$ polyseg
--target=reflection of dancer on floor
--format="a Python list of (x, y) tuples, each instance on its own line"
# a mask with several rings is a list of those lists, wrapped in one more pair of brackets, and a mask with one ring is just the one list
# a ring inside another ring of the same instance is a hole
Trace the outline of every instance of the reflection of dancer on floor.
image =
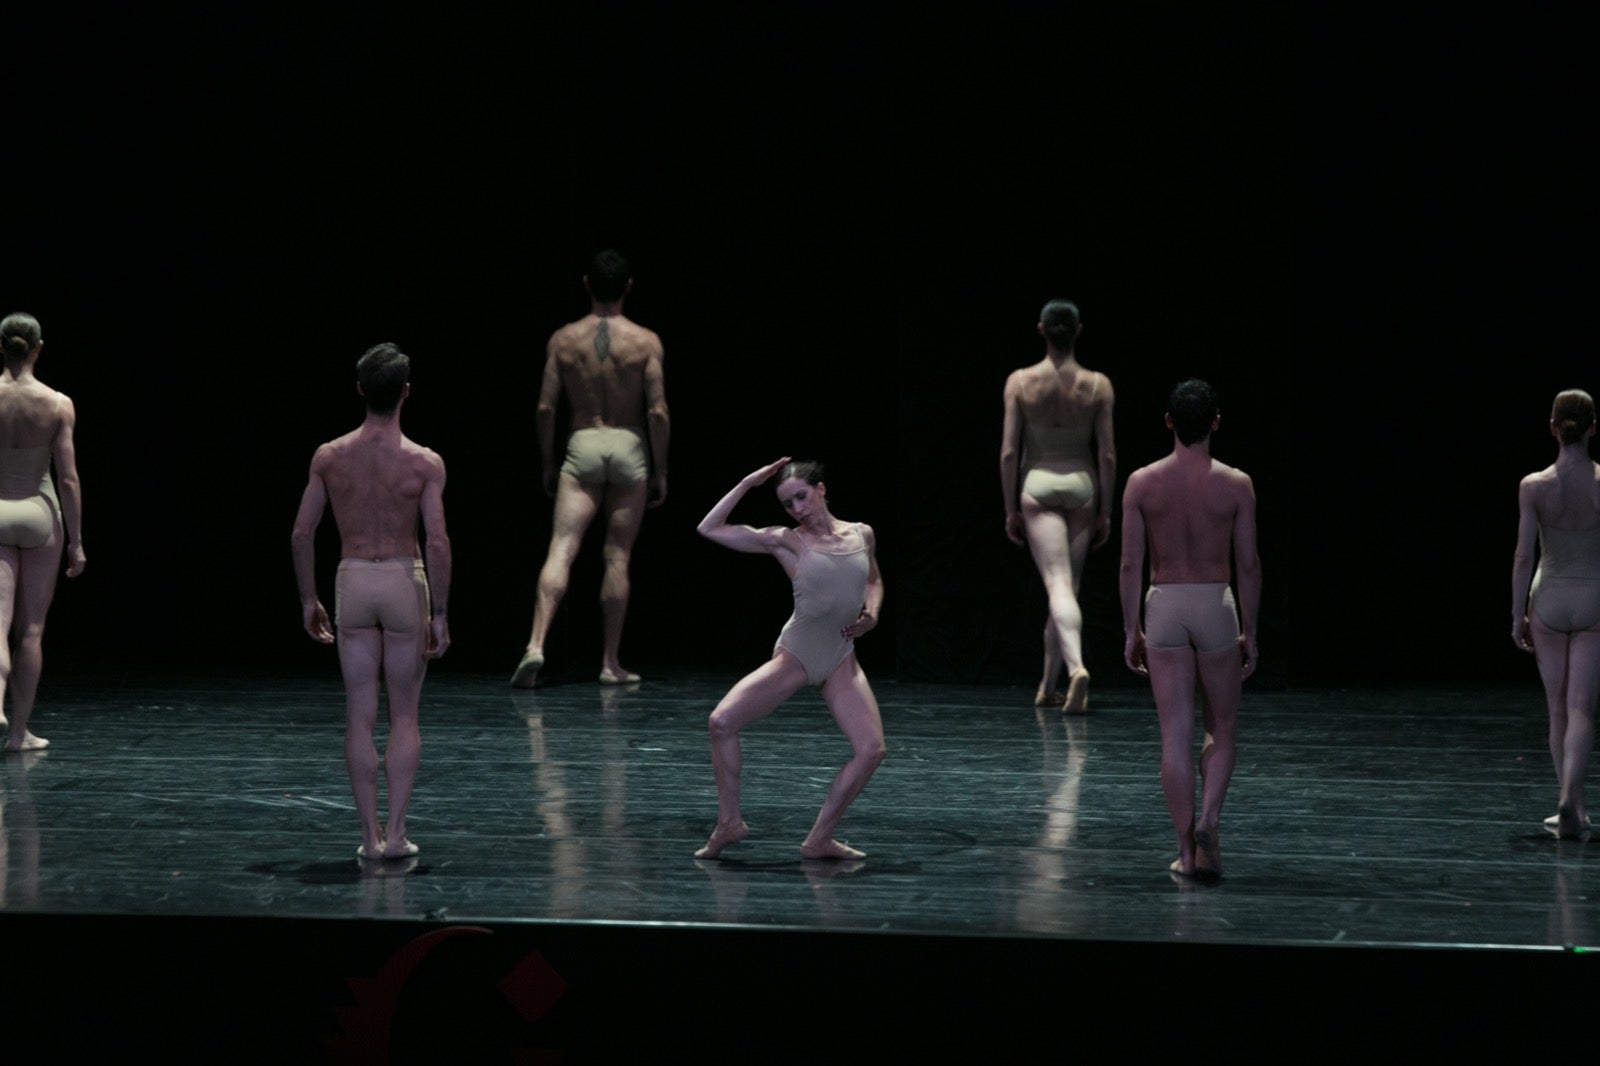
[[(668, 410), (664, 395), (663, 352), (659, 336), (622, 315), (622, 304), (633, 283), (626, 259), (612, 250), (596, 254), (583, 281), (591, 299), (591, 314), (556, 331), (550, 339), (536, 415), (545, 491), (555, 498), (551, 542), (539, 576), (530, 641), (511, 679), (512, 686), (532, 688), (545, 661), (544, 644), (556, 611), (567, 590), (572, 566), (588, 527), (599, 514), (605, 519), (604, 572), (600, 594), (603, 626), (602, 684), (636, 683), (640, 678), (621, 667), (619, 649), (630, 592), (629, 570), (631, 554), (646, 508), (663, 504), (667, 490)], [(558, 473), (555, 446), (556, 412), (563, 394), (570, 408), (572, 432)]]
[[(1548, 742), (1559, 784), (1558, 814), (1545, 822), (1563, 838), (1578, 839), (1589, 829), (1584, 793), (1584, 778), (1593, 743), (1596, 699), (1600, 686), (1600, 467), (1591, 460), (1588, 446), (1596, 428), (1596, 409), (1590, 394), (1573, 388), (1556, 396), (1549, 425), (1560, 446), (1555, 464), (1522, 479), (1519, 490), (1519, 527), (1514, 559), (1512, 593), (1513, 640), (1519, 647), (1534, 653), (1546, 693), (1549, 721)], [(1539, 563), (1533, 568), (1537, 540)]]
[[(330, 502), (341, 541), (334, 622), (347, 699), (346, 762), (362, 832), (361, 858), (402, 858), (419, 850), (406, 837), (406, 813), (420, 758), (419, 701), (428, 659), (441, 657), (450, 643), (446, 614), (451, 562), (442, 497), (446, 470), (440, 456), (402, 436), (399, 410), (409, 391), (409, 359), (391, 343), (372, 347), (357, 363), (358, 390), (365, 398), (368, 412), (361, 427), (316, 449), (294, 527), (292, 545), (305, 629), (318, 642), (333, 643), (336, 637), (315, 589), (314, 534)], [(381, 680), (388, 692), (389, 738), (383, 762), (388, 787), (389, 815), (386, 831), (380, 833), (377, 812), (377, 754), (373, 739)], [(419, 555), (418, 518), (426, 535), (426, 567)]]
[[(838, 821), (885, 757), (884, 732), (875, 698), (854, 654), (853, 640), (875, 628), (884, 593), (875, 555), (875, 536), (869, 525), (839, 521), (829, 511), (821, 464), (782, 459), (748, 475), (704, 517), (697, 529), (704, 536), (736, 551), (773, 554), (793, 582), (795, 610), (779, 637), (771, 659), (735, 684), (709, 717), (711, 749), (719, 802), (717, 826), (696, 857), (712, 858), (748, 833), (740, 812), (741, 729), (772, 713), (782, 701), (807, 684), (819, 685), (832, 716), (853, 747), (853, 756), (835, 777), (813, 827), (801, 847), (802, 857), (829, 859), (863, 858), (865, 854), (832, 839)], [(730, 525), (726, 519), (748, 491), (778, 475), (778, 501), (797, 524), (795, 528)]]
[[(9, 686), (11, 701), (9, 722), (0, 710), (0, 728), (7, 729), (6, 751), (43, 749), (49, 742), (27, 730), (42, 669), (42, 632), (55, 587), (64, 546), (68, 557), (67, 576), (76, 577), (86, 566), (81, 537), (81, 490), (76, 468), (73, 435), (76, 414), (71, 399), (41, 383), (32, 373), (43, 346), (39, 321), (19, 312), (0, 321), (0, 337), (5, 367), (0, 376), (0, 707)], [(60, 500), (50, 474), (53, 460), (59, 481)]]
[[(1054, 300), (1044, 306), (1037, 329), (1046, 341), (1046, 356), (1037, 364), (1012, 373), (1005, 384), (1003, 433), (1000, 468), (1006, 514), (1004, 531), (1013, 542), (1029, 547), (1048, 594), (1049, 615), (1044, 629), (1044, 674), (1035, 698), (1035, 705), (1061, 703), (1064, 713), (1086, 713), (1089, 676), (1082, 656), (1082, 617), (1078, 599), (1083, 567), (1089, 549), (1109, 540), (1115, 476), (1113, 432), (1113, 389), (1107, 376), (1081, 367), (1075, 355), (1075, 341), (1081, 330), (1078, 308), (1068, 301)], [(1064, 664), (1070, 682), (1065, 695), (1055, 689)]]
[[(1175, 432), (1172, 454), (1131, 474), (1123, 494), (1123, 528), (1120, 585), (1127, 666), (1150, 677), (1162, 733), (1161, 779), (1179, 844), (1179, 856), (1170, 869), (1184, 875), (1221, 876), (1218, 822), (1235, 761), (1235, 730), (1242, 683), (1257, 667), (1256, 625), (1261, 585), (1252, 481), (1244, 473), (1210, 458), (1210, 435), (1220, 421), (1215, 394), (1207, 383), (1192, 379), (1175, 386), (1169, 397), (1166, 423)], [(1199, 761), (1202, 780), (1200, 818), (1195, 820), (1194, 699), (1197, 678), (1204, 694), (1203, 713), (1206, 733)], [(1143, 598), (1144, 618), (1140, 629), (1140, 596), (1147, 545), (1150, 559), (1150, 588)], [(1230, 559), (1238, 581), (1238, 610), (1229, 586)]]

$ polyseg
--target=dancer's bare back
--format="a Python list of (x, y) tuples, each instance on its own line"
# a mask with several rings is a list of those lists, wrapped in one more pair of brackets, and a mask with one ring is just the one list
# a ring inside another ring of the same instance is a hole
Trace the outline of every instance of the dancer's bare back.
[[(1110, 417), (1112, 396), (1109, 379), (1103, 374), (1084, 368), (1073, 360), (1058, 366), (1047, 358), (1036, 364), (1013, 372), (1007, 380), (1004, 393), (1008, 415), (1013, 409), (1021, 417), (1015, 431), (1021, 437), (1025, 426), (1054, 428), (1092, 424), (1102, 439), (1109, 439), (1111, 426), (1099, 424)], [(1030, 454), (1023, 455), (1024, 466), (1033, 467), (1059, 459), (1053, 454)], [(1018, 445), (1028, 443), (1024, 438), (1017, 441)]]
[(1172, 454), (1131, 474), (1124, 495), (1124, 521), (1142, 527), (1149, 554), (1151, 584), (1228, 583), (1232, 575), (1232, 563), (1236, 553), (1243, 558), (1255, 557), (1254, 496), (1251, 479), (1241, 471), (1211, 458), (1207, 463), (1184, 463)]
[(658, 335), (619, 314), (603, 316), (591, 314), (556, 331), (549, 340), (539, 406), (553, 412), (560, 394), (564, 393), (571, 410), (571, 428), (625, 428), (645, 431), (648, 411), (664, 407), (663, 350)]
[(396, 433), (375, 434), (365, 426), (321, 446), (312, 459), (311, 474), (323, 484), (340, 534), (342, 558), (370, 559), (413, 557), (419, 555), (417, 535), (419, 517), (431, 529), (442, 527), (444, 464), (436, 453)]

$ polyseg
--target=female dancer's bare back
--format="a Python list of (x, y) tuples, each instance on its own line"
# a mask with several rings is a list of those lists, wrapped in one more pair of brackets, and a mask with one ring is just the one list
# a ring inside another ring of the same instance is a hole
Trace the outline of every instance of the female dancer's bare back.
[[(726, 520), (739, 500), (752, 488), (771, 479), (789, 464), (787, 457), (749, 474), (712, 509), (698, 527), (702, 535), (733, 550), (773, 554), (796, 586), (796, 614), (787, 625), (770, 660), (737, 682), (709, 717), (713, 768), (718, 790), (718, 824), (696, 856), (711, 859), (749, 834), (740, 812), (741, 730), (766, 716), (807, 683), (819, 683), (831, 715), (852, 745), (852, 757), (835, 777), (812, 828), (800, 847), (804, 859), (863, 858), (864, 853), (832, 839), (837, 823), (885, 756), (884, 736), (877, 703), (849, 643), (875, 627), (884, 592), (875, 557), (875, 538), (869, 526), (840, 522), (827, 511), (825, 483), (805, 470), (783, 477), (778, 486), (778, 499), (797, 523), (795, 528), (730, 525)], [(828, 637), (835, 629), (838, 635), (835, 648)], [(850, 574), (859, 567), (859, 579), (852, 582)]]

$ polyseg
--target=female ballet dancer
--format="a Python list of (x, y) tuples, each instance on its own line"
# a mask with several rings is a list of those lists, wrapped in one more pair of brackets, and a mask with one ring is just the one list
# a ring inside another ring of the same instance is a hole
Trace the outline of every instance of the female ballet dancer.
[[(64, 547), (68, 558), (67, 576), (81, 574), (86, 561), (81, 541), (81, 497), (73, 438), (76, 412), (70, 399), (40, 382), (32, 373), (43, 346), (39, 322), (29, 314), (15, 313), (0, 321), (0, 346), (3, 350), (4, 370), (0, 375), (0, 699), (10, 689), (10, 723), (0, 712), (0, 728), (7, 728), (6, 751), (41, 749), (49, 743), (28, 730), (42, 667), (42, 633)], [(53, 483), (50, 471), (53, 460), (58, 481)]]
[[(1519, 488), (1519, 531), (1514, 558), (1512, 596), (1513, 640), (1518, 647), (1534, 653), (1545, 689), (1549, 719), (1549, 746), (1559, 783), (1558, 813), (1544, 822), (1564, 839), (1580, 839), (1590, 830), (1582, 786), (1594, 737), (1594, 713), (1600, 686), (1600, 466), (1591, 461), (1588, 445), (1596, 430), (1596, 406), (1588, 393), (1574, 389), (1557, 394), (1550, 419), (1550, 431), (1560, 444), (1556, 463), (1523, 479)], [(1537, 570), (1534, 565), (1534, 544), (1540, 545)]]
[[(800, 847), (806, 859), (860, 859), (865, 853), (832, 839), (837, 822), (885, 757), (884, 733), (876, 701), (854, 653), (853, 640), (875, 628), (884, 593), (875, 555), (875, 536), (870, 526), (838, 520), (829, 511), (821, 464), (811, 462), (791, 462), (787, 456), (748, 475), (715, 505), (697, 527), (703, 536), (736, 551), (773, 554), (794, 586), (794, 613), (781, 632), (771, 659), (736, 683), (709, 716), (709, 729), (719, 808), (716, 827), (696, 857), (713, 858), (749, 834), (740, 812), (741, 729), (771, 714), (781, 702), (808, 683), (818, 685), (834, 720), (851, 743), (854, 754), (835, 777), (811, 831)], [(727, 519), (744, 494), (778, 474), (777, 498), (796, 527), (730, 525)]]

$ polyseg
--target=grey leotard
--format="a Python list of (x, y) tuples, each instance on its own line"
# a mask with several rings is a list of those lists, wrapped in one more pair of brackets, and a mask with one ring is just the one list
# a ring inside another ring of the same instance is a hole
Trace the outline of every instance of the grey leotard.
[(38, 548), (48, 542), (59, 521), (60, 507), (50, 475), (52, 449), (49, 444), (23, 448), (0, 448), (0, 544), (22, 548)]
[(1091, 409), (1082, 420), (1071, 424), (1053, 426), (1027, 421), (1024, 428), (1028, 468), (1021, 490), (1046, 507), (1062, 511), (1074, 511), (1093, 502), (1095, 495), (1094, 472), (1096, 468), (1091, 446), (1093, 432), (1092, 405), (1098, 389), (1099, 375), (1094, 375), (1090, 398)]
[(869, 564), (864, 538), (858, 525), (855, 532), (862, 540), (861, 547), (838, 554), (816, 550), (801, 537), (805, 550), (799, 557), (793, 578), (794, 612), (779, 635), (774, 651), (780, 648), (792, 654), (804, 667), (809, 684), (821, 685), (853, 650), (853, 643), (842, 635), (841, 630), (857, 619), (863, 607)]
[(1579, 632), (1600, 625), (1600, 529), (1570, 530), (1540, 526), (1540, 561), (1532, 582), (1531, 608), (1540, 621), (1550, 629), (1560, 632)]

